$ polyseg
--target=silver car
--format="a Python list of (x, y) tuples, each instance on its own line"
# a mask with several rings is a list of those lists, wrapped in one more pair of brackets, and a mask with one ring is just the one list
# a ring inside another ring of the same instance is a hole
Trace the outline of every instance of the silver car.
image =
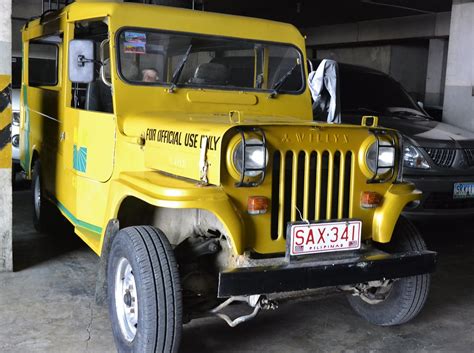
[(11, 133), (12, 155), (12, 168), (15, 173), (21, 171), (20, 161), (19, 138), (20, 111), (20, 90), (13, 89), (12, 94), (12, 116)]

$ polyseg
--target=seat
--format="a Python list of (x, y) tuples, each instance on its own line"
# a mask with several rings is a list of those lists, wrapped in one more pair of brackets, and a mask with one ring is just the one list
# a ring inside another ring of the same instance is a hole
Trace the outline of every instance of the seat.
[(226, 85), (229, 80), (229, 70), (225, 65), (217, 63), (203, 63), (198, 66), (194, 74), (194, 78), (191, 78), (190, 82), (195, 84), (218, 85)]
[(104, 84), (101, 79), (95, 81), (88, 84), (87, 89), (86, 96), (85, 109), (91, 111), (96, 111), (100, 112), (113, 113), (113, 108), (111, 87)]

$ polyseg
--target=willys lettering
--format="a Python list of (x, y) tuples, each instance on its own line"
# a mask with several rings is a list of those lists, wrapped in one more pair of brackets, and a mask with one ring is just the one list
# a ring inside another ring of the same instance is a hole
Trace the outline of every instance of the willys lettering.
[(185, 133), (178, 131), (167, 130), (147, 129), (145, 138), (149, 141), (153, 141), (161, 143), (169, 144), (188, 147), (195, 148), (202, 148), (206, 136), (208, 143), (208, 150), (216, 150), (221, 137), (210, 135), (203, 135), (195, 133)]

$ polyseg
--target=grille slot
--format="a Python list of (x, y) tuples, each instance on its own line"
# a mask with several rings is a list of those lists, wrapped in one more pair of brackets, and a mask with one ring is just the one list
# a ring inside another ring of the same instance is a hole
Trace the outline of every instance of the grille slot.
[(314, 151), (310, 152), (300, 151), (295, 152), (291, 151), (283, 152), (278, 151), (273, 154), (272, 181), (272, 205), (271, 236), (274, 240), (285, 237), (287, 223), (301, 220), (301, 218), (311, 220), (323, 220), (349, 218), (350, 214), (351, 192), (350, 192), (352, 172), (353, 156), (352, 151), (345, 152), (337, 151), (333, 153), (326, 151)]
[(446, 168), (450, 168), (453, 164), (456, 156), (456, 149), (438, 148), (424, 148), (424, 149), (430, 157), (435, 164), (440, 167)]

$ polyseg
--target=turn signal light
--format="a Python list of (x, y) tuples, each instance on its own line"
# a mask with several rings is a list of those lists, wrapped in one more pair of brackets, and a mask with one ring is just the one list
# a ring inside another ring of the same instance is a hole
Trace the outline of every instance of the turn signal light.
[(267, 213), (269, 206), (269, 200), (267, 197), (261, 196), (250, 196), (248, 199), (248, 213), (251, 215), (256, 215), (263, 214)]
[(361, 198), (360, 203), (362, 208), (370, 209), (371, 208), (375, 208), (381, 205), (383, 201), (383, 196), (376, 192), (366, 191), (361, 193)]

